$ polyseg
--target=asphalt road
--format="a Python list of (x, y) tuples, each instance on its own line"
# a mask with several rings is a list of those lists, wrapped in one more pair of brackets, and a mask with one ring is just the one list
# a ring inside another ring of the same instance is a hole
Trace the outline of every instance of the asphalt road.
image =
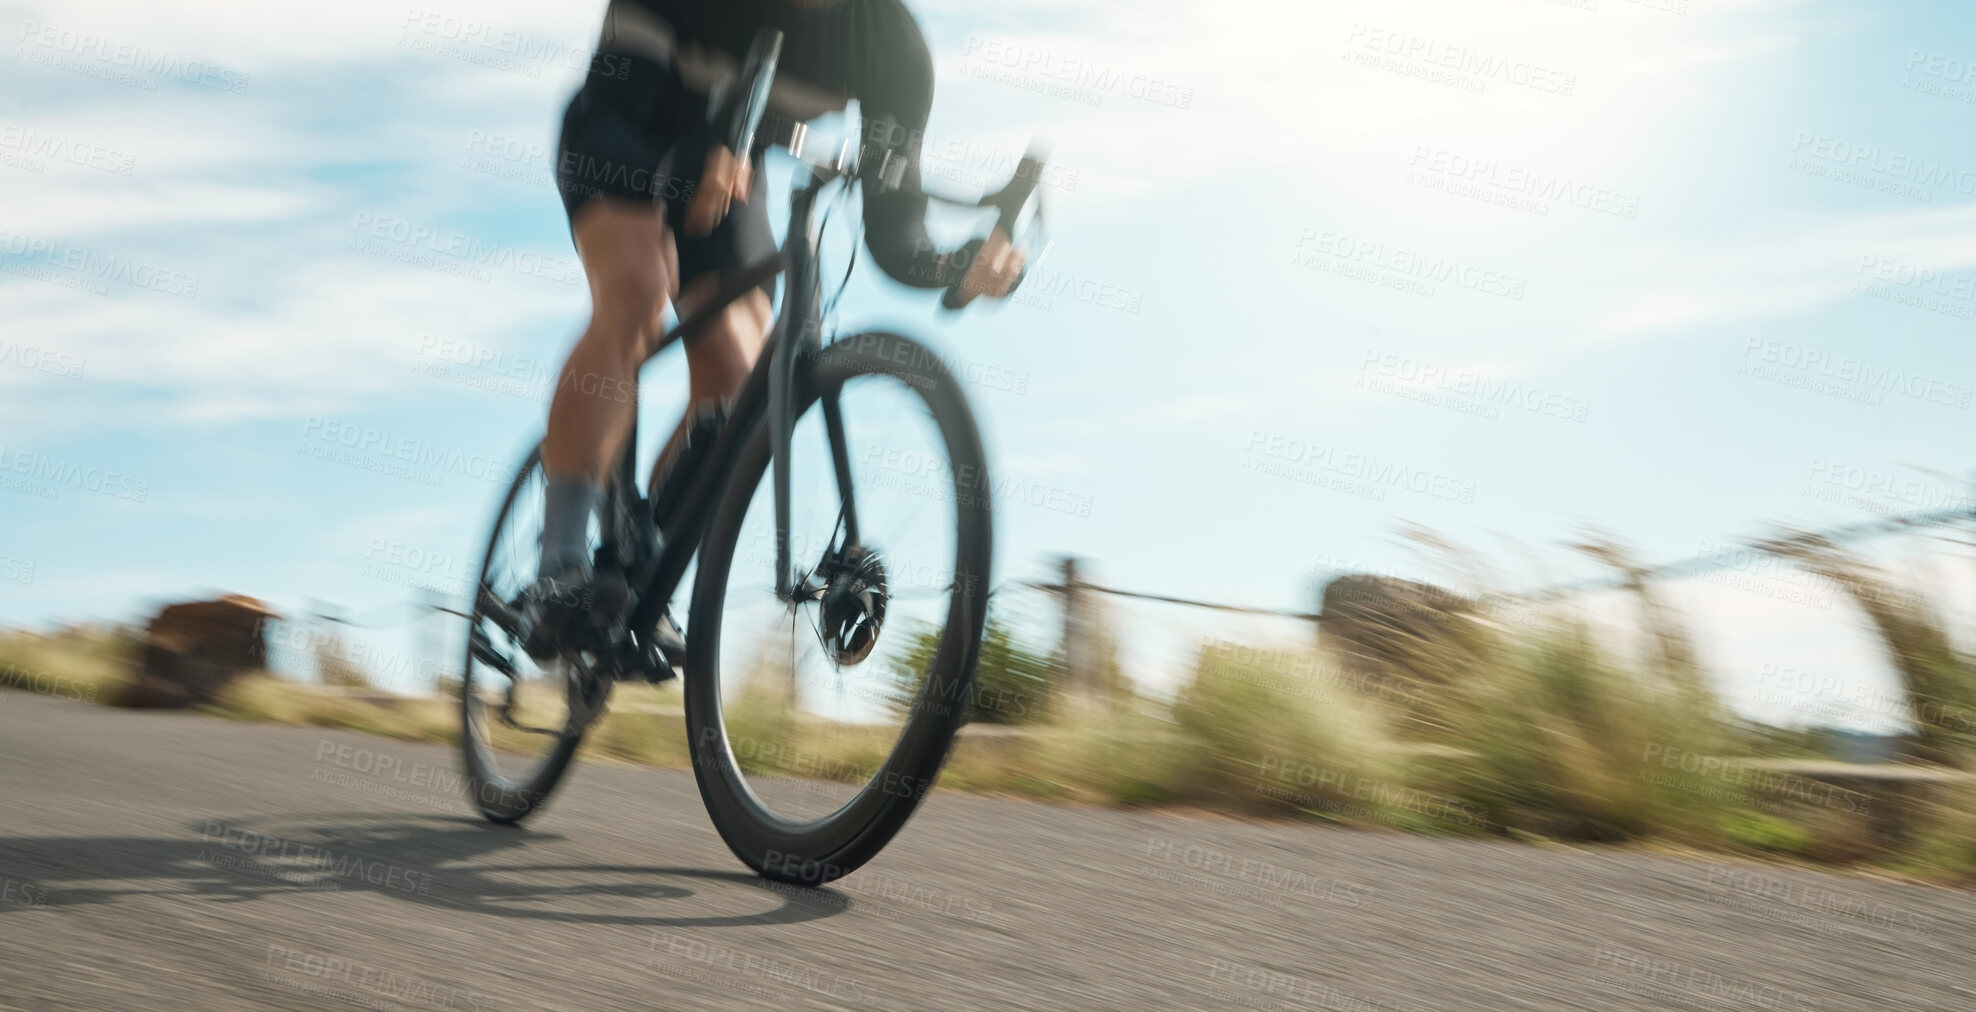
[(340, 732), (233, 723), (203, 716), (128, 712), (0, 692), (0, 1007), (30, 1009), (400, 1008), (1293, 1009), (1976, 1009), (1976, 895), (1765, 866), (1179, 816), (1065, 808), (936, 792), (902, 836), (868, 868), (822, 891), (781, 891), (746, 875), (710, 828), (689, 773), (604, 765), (579, 767), (554, 805), (527, 829), (500, 829), (468, 817), (448, 749)]

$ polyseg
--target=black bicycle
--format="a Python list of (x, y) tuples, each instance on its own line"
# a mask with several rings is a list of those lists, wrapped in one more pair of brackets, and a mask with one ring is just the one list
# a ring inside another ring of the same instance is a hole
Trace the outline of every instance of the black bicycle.
[[(662, 522), (636, 484), (636, 428), (616, 466), (592, 541), (597, 573), (621, 574), (631, 593), (598, 641), (542, 663), (529, 657), (523, 591), (533, 583), (544, 479), (536, 449), (501, 504), (477, 582), (461, 686), (463, 752), (471, 799), (490, 821), (514, 823), (542, 807), (620, 682), (661, 682), (683, 670), (686, 746), (708, 812), (725, 841), (746, 865), (770, 879), (815, 886), (868, 862), (902, 827), (935, 780), (966, 712), (987, 610), (992, 534), (991, 486), (978, 430), (958, 381), (936, 353), (906, 336), (874, 330), (825, 342), (817, 256), (819, 196), (833, 182), (848, 191), (861, 170), (850, 144), (820, 154), (802, 124), (763, 122), (780, 36), (766, 31), (737, 74), (725, 134), (735, 152), (784, 147), (801, 162), (782, 251), (727, 278), (721, 291), (663, 336), (661, 349), (764, 281), (783, 274), (783, 298), (766, 347), (709, 449), (693, 467), (674, 467)], [(980, 200), (943, 202), (997, 210), (1008, 235), (1031, 202), (1042, 159), (1031, 154), (1005, 188)], [(693, 567), (684, 656), (668, 656), (655, 630)], [(620, 741), (617, 749), (663, 750), (662, 742)], [(956, 309), (959, 293), (949, 289), (942, 304)]]

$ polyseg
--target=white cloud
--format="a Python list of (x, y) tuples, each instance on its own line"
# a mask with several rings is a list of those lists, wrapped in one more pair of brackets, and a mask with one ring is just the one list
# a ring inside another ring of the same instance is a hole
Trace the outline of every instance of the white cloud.
[[(553, 188), (521, 185), (461, 166), (472, 130), (551, 139), (551, 109), (565, 98), (595, 29), (594, 14), (524, 3), (477, 5), (476, 23), (413, 20), (403, 4), (363, 3), (293, 8), (241, 3), (207, 5), (201, 18), (142, 4), (111, 2), (80, 10), (40, 7), (25, 11), (15, 42), (95, 68), (120, 68), (159, 85), (155, 91), (124, 87), (19, 60), (2, 73), (9, 88), (36, 96), (31, 113), (0, 117), (21, 152), (43, 152), (41, 171), (8, 179), (17, 194), (1, 224), (12, 258), (0, 281), (0, 317), (9, 320), (9, 337), (87, 361), (83, 383), (12, 369), (0, 379), (10, 390), (0, 420), (44, 440), (129, 424), (122, 408), (142, 402), (148, 424), (205, 426), (344, 408), (430, 386), (409, 371), (422, 336), (466, 337), (492, 348), (566, 343), (588, 303), (574, 255), (561, 228), (517, 232), (489, 211), (534, 209), (536, 222), (560, 220)], [(480, 282), (349, 248), (361, 221), (401, 220), (472, 244), (468, 257), (448, 257), (443, 242), (376, 242), (385, 251), (475, 273)], [(143, 67), (187, 67), (204, 61), (248, 74), (241, 92), (186, 86)], [(527, 46), (519, 74), (488, 68), (464, 58)], [(94, 168), (51, 156), (80, 148), (107, 152)], [(402, 44), (410, 38), (452, 46), (438, 55)], [(502, 267), (519, 259), (555, 280)], [(526, 168), (546, 180), (547, 154)], [(542, 122), (524, 123), (531, 101)], [(127, 45), (139, 55), (105, 58)]]

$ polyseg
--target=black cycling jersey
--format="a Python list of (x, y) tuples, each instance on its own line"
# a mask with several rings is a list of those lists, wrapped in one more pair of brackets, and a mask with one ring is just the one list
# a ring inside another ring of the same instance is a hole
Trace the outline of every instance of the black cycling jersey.
[[(933, 95), (933, 66), (924, 39), (901, 0), (846, 0), (825, 4), (775, 0), (611, 0), (589, 79), (573, 103), (565, 126), (559, 178), (572, 214), (584, 198), (600, 193), (657, 197), (673, 205), (685, 204), (705, 151), (707, 96), (742, 60), (760, 29), (777, 28), (784, 36), (769, 110), (790, 119), (810, 119), (857, 99), (866, 128), (863, 156), (869, 169), (888, 157), (903, 161), (903, 172), (862, 174), (867, 245), (880, 268), (902, 283), (923, 288), (947, 288), (960, 275), (928, 241), (917, 161)], [(695, 266), (732, 270), (743, 251), (758, 253), (767, 228), (756, 199), (730, 213), (751, 219), (724, 224), (716, 244), (694, 250)], [(635, 165), (641, 159), (664, 160), (669, 168), (642, 184), (618, 185), (596, 166)], [(682, 274), (690, 274), (688, 251), (682, 244)]]

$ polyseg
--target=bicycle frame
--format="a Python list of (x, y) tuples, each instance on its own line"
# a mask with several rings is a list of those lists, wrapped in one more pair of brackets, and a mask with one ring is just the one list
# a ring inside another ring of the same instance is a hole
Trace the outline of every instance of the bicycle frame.
[[(777, 597), (792, 604), (808, 589), (798, 586), (790, 555), (790, 442), (796, 420), (798, 364), (822, 351), (818, 305), (820, 287), (816, 257), (815, 205), (818, 194), (830, 181), (851, 177), (810, 167), (810, 179), (793, 191), (788, 229), (782, 251), (738, 271), (707, 304), (698, 307), (660, 340), (655, 355), (776, 274), (785, 274), (784, 300), (760, 357), (736, 398), (729, 418), (750, 419), (765, 403), (770, 426), (776, 532)], [(649, 549), (652, 524), (649, 502), (637, 492), (635, 468), (637, 429), (634, 395), (634, 425), (619, 462), (612, 509), (615, 523), (606, 525), (606, 542), (633, 566), (628, 583), (640, 593), (628, 621), (632, 630), (652, 629), (677, 590), (707, 528), (710, 514), (730, 481), (747, 434), (745, 425), (729, 424), (717, 435), (712, 451), (691, 482), (663, 532), (663, 544), (655, 555)], [(844, 429), (835, 397), (826, 395), (822, 406), (842, 503), (847, 547), (857, 544), (857, 522)], [(643, 541), (627, 554), (618, 539), (632, 533)], [(625, 520), (624, 510), (631, 511), (630, 531), (619, 531)]]

